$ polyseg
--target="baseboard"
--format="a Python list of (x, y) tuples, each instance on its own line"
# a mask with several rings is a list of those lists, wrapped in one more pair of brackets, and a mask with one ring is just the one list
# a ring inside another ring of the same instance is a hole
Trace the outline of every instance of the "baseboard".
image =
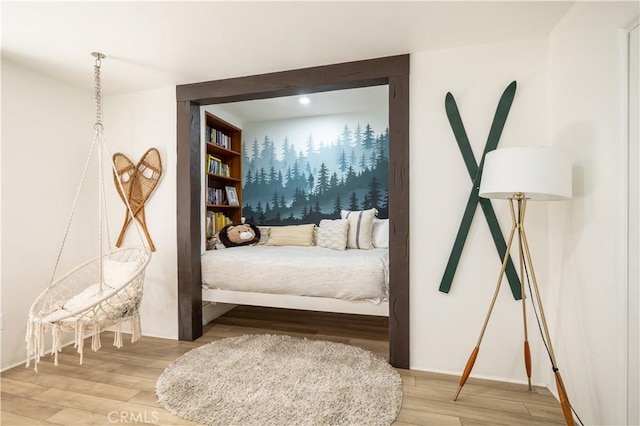
[[(16, 367), (21, 366), (26, 366), (27, 360), (26, 355), (23, 360), (8, 366), (1, 368), (0, 373)], [(46, 352), (40, 357), (43, 358), (49, 356), (54, 357), (51, 353), (50, 340), (45, 343), (49, 343), (49, 349), (44, 351)], [(61, 346), (64, 347), (75, 344), (75, 340), (73, 338), (68, 341), (62, 342)], [(35, 355), (31, 360), (30, 367), (28, 368), (33, 368), (34, 363)], [(25, 352), (26, 354), (26, 349)]]
[[(500, 377), (484, 375), (477, 375), (473, 374), (475, 375), (469, 377), (469, 380), (473, 378), (483, 380), (494, 382), (510, 383), (515, 384), (527, 385), (529, 383), (525, 380), (517, 380)], [(413, 366), (409, 368), (413, 371), (422, 371), (428, 373), (440, 374), (449, 376), (453, 376), (459, 378), (461, 377), (461, 373), (455, 371), (439, 369), (424, 369), (417, 367)], [(548, 384), (537, 382), (532, 382), (532, 386), (535, 386), (549, 389), (551, 391), (550, 385)]]
[[(0, 368), (0, 373), (16, 367), (21, 366), (25, 366), (27, 361), (26, 355), (23, 360), (13, 364)], [(51, 351), (51, 347), (50, 336), (46, 336), (49, 337), (48, 342), (45, 342), (45, 353), (40, 358), (49, 357), (53, 358)], [(61, 347), (66, 347), (75, 344), (75, 339), (72, 338), (61, 343)], [(88, 332), (85, 334), (84, 341), (88, 338), (92, 338), (94, 333), (89, 330), (85, 330)], [(110, 327), (102, 331), (115, 332), (115, 325), (114, 327)], [(122, 331), (123, 335), (131, 335), (131, 331), (125, 331), (124, 325)], [(31, 360), (31, 364), (29, 368), (33, 368), (35, 356)], [(151, 336), (143, 335), (143, 337), (154, 337), (156, 336)], [(168, 339), (167, 337), (159, 337), (161, 338)], [(50, 344), (47, 347), (46, 343)], [(127, 323), (127, 328), (129, 328)]]
[(10, 369), (20, 366), (25, 366), (26, 364), (26, 356), (25, 359), (22, 361), (8, 366), (4, 367), (0, 370), (0, 372), (4, 372)]

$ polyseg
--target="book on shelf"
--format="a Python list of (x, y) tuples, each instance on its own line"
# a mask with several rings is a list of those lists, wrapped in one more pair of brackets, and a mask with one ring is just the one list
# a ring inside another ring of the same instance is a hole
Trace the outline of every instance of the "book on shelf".
[(207, 162), (206, 169), (208, 173), (211, 173), (211, 170), (216, 166), (214, 166), (216, 162), (221, 162), (221, 160), (214, 156), (210, 154), (208, 154), (207, 157)]
[(221, 205), (225, 203), (226, 197), (225, 191), (221, 188), (207, 188), (207, 204)]
[(216, 129), (209, 126), (206, 126), (205, 136), (205, 140), (211, 143), (219, 146), (226, 149), (230, 149), (231, 141), (231, 136), (227, 135), (221, 131)]
[(230, 177), (230, 168), (228, 164), (224, 163), (218, 158), (208, 153), (207, 160), (207, 172), (227, 177)]
[(206, 233), (208, 237), (212, 236), (216, 234), (225, 226), (232, 223), (232, 221), (230, 218), (219, 212), (207, 211), (206, 222)]
[(209, 214), (213, 212), (207, 212), (205, 227), (206, 225), (206, 235), (209, 237), (214, 235), (215, 234), (214, 230), (213, 221), (213, 216)]

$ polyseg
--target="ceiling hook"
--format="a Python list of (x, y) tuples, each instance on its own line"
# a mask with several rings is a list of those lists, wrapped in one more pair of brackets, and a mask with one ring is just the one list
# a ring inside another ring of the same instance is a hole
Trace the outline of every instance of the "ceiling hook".
[(91, 56), (95, 57), (96, 59), (96, 65), (99, 66), (100, 66), (102, 58), (103, 60), (107, 56), (99, 52), (91, 52)]

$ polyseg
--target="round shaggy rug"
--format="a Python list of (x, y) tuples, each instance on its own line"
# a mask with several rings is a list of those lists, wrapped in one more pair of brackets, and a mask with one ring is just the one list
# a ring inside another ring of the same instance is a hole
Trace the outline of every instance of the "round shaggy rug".
[(338, 343), (302, 339), (280, 335), (247, 335), (223, 339), (192, 350), (170, 364), (157, 381), (156, 390), (160, 405), (179, 417), (211, 425), (390, 425), (398, 415), (402, 400), (402, 381), (398, 372), (381, 358), (360, 348)]

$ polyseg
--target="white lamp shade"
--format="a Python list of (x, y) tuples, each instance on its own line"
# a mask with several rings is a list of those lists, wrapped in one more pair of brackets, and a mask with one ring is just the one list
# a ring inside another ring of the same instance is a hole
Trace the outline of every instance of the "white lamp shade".
[(565, 152), (549, 147), (518, 147), (497, 149), (486, 154), (479, 192), (480, 196), (486, 198), (498, 198), (505, 199), (514, 198), (516, 193), (523, 193), (525, 198), (536, 200), (557, 200), (570, 199), (572, 195), (572, 177), (571, 162)]

